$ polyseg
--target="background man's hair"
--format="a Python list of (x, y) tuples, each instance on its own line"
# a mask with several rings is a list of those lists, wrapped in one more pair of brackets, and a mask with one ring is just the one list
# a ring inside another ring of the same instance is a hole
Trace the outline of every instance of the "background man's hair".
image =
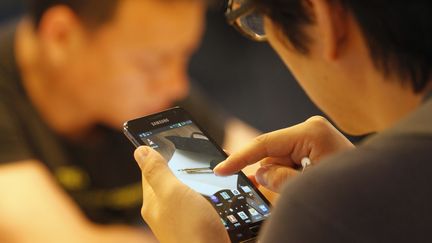
[[(403, 80), (411, 80), (409, 84), (416, 93), (424, 90), (432, 77), (431, 73), (432, 57), (432, 0), (327, 0), (333, 4), (340, 4), (357, 19), (371, 53), (376, 66), (386, 75), (396, 74)], [(313, 17), (308, 11), (306, 0), (255, 0), (258, 9), (268, 16), (278, 25), (282, 28), (282, 32), (298, 52), (308, 54), (308, 45), (312, 40), (305, 32), (303, 27), (314, 23)]]
[(63, 5), (68, 7), (73, 10), (83, 23), (90, 27), (96, 27), (110, 20), (114, 15), (120, 0), (27, 0), (28, 6), (28, 12), (32, 18), (36, 26), (39, 26), (41, 20), (45, 12), (50, 8), (57, 5)]

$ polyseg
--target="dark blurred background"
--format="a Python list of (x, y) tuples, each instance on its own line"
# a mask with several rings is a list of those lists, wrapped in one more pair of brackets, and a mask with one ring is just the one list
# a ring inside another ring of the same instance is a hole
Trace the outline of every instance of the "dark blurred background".
[[(286, 127), (303, 121), (313, 115), (322, 114), (309, 100), (288, 71), (267, 43), (256, 43), (243, 37), (234, 29), (226, 23), (222, 8), (214, 8), (208, 12), (208, 23), (202, 46), (193, 58), (190, 69), (190, 74), (197, 86), (201, 87), (204, 92), (224, 109), (264, 132)], [(15, 18), (22, 13), (24, 0), (0, 0), (0, 23)]]
[(0, 21), (4, 21), (17, 16), (18, 15), (23, 11), (24, 7), (24, 0), (0, 0)]
[(244, 120), (262, 131), (269, 131), (289, 126), (303, 121), (313, 115), (321, 114), (319, 110), (313, 105), (291, 75), (280, 59), (267, 43), (259, 43), (248, 40), (226, 23), (223, 9), (211, 9), (208, 14), (207, 27), (202, 46), (191, 62), (190, 74), (207, 93), (212, 98), (233, 114)]

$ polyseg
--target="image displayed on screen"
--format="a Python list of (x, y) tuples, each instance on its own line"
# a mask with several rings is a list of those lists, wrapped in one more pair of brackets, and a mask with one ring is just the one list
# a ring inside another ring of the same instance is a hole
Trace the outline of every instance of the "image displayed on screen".
[(247, 180), (238, 175), (223, 177), (216, 176), (213, 172), (213, 168), (226, 158), (205, 135), (194, 125), (192, 121), (184, 121), (167, 127), (139, 134), (139, 137), (143, 143), (158, 151), (168, 162), (169, 167), (177, 178), (197, 192), (201, 194), (213, 204), (220, 216), (222, 222), (228, 230), (237, 228), (244, 225), (261, 221), (268, 217), (270, 213), (270, 208), (259, 196), (251, 186)]

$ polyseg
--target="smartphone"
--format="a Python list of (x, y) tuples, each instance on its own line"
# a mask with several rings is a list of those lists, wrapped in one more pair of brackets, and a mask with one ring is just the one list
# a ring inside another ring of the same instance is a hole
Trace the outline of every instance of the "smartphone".
[(227, 158), (227, 154), (208, 136), (186, 111), (181, 108), (177, 107), (166, 111), (124, 123), (124, 133), (136, 147), (143, 145), (150, 146), (161, 154), (166, 160), (170, 169), (178, 179), (205, 197), (213, 206), (220, 216), (221, 223), (225, 226), (232, 242), (254, 242), (257, 236), (263, 221), (269, 217), (271, 209), (268, 201), (242, 172), (226, 177), (215, 176), (212, 169), (219, 163)]

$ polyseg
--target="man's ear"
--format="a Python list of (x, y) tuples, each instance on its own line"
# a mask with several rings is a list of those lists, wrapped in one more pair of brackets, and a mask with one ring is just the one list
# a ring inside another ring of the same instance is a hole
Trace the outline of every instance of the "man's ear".
[(46, 58), (49, 59), (54, 66), (65, 64), (70, 54), (74, 53), (77, 48), (81, 45), (85, 37), (85, 33), (83, 25), (77, 15), (69, 8), (65, 6), (60, 5), (49, 8), (44, 14), (37, 29), (37, 34), (39, 38), (40, 44)]
[(346, 39), (348, 31), (347, 18), (348, 18), (346, 10), (338, 1), (318, 0), (309, 0), (308, 4), (313, 12), (316, 24), (317, 29), (317, 33), (316, 35), (322, 46), (323, 57), (327, 60), (331, 61), (336, 59), (340, 54), (345, 44)]

